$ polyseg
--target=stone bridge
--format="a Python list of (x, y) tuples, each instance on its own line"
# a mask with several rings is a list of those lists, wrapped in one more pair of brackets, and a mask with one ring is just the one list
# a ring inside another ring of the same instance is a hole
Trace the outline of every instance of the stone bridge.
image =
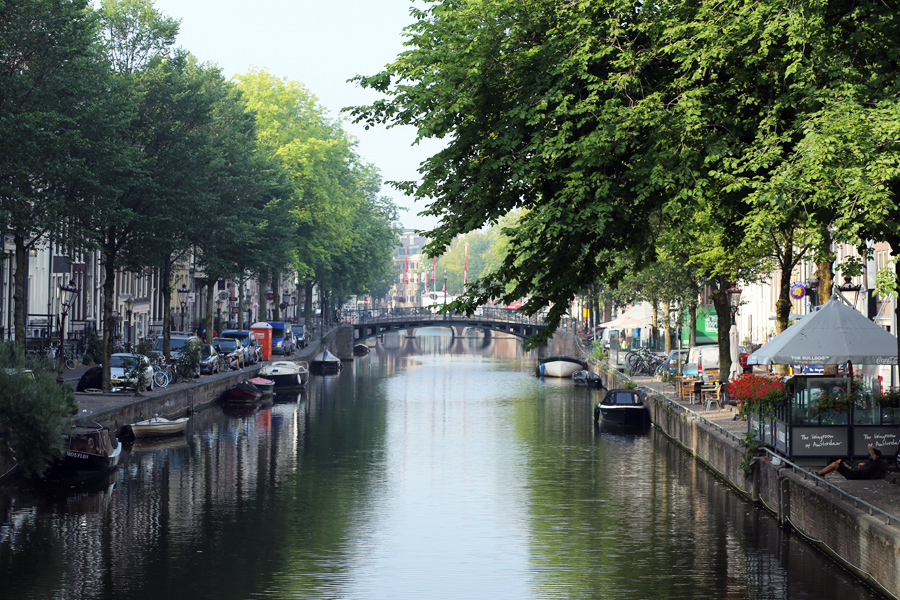
[(378, 337), (386, 333), (405, 330), (409, 336), (414, 336), (417, 329), (424, 327), (445, 327), (451, 329), (454, 337), (462, 337), (465, 329), (470, 328), (482, 330), (487, 337), (493, 331), (511, 334), (524, 340), (542, 331), (547, 326), (542, 319), (531, 318), (506, 309), (493, 309), (483, 308), (479, 314), (468, 317), (454, 313), (436, 314), (423, 309), (409, 310), (401, 314), (387, 314), (378, 316), (365, 312), (343, 316), (345, 323), (352, 325), (354, 333), (354, 342), (360, 342), (366, 339)]

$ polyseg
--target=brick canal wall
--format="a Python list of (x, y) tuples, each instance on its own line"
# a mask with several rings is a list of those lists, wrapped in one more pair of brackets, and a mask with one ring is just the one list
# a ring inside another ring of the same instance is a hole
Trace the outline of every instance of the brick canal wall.
[[(896, 519), (888, 519), (880, 513), (870, 514), (864, 505), (855, 506), (850, 500), (791, 467), (774, 464), (766, 458), (756, 458), (752, 478), (746, 479), (742, 465), (747, 452), (740, 442), (708, 421), (681, 409), (680, 405), (661, 394), (653, 392), (647, 394), (651, 420), (656, 428), (707, 467), (739, 493), (770, 511), (782, 525), (793, 529), (871, 586), (887, 597), (900, 598), (900, 526)], [(607, 389), (629, 386), (630, 378), (610, 367), (597, 370)]]

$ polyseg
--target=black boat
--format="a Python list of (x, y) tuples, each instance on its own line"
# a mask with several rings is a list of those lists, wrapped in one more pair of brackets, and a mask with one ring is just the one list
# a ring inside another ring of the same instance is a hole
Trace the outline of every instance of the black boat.
[(643, 401), (642, 392), (628, 389), (614, 389), (609, 391), (601, 402), (597, 404), (594, 410), (594, 420), (598, 421), (602, 418), (603, 423), (616, 423), (626, 425), (641, 425), (649, 423), (649, 412)]
[(340, 359), (327, 350), (325, 350), (314, 357), (310, 364), (310, 370), (314, 373), (324, 375), (336, 374), (340, 372), (342, 368), (342, 363)]
[(586, 387), (590, 387), (598, 389), (602, 388), (602, 380), (600, 376), (588, 370), (580, 370), (573, 373), (572, 378), (576, 386)]
[(66, 448), (61, 466), (62, 470), (81, 474), (93, 472), (100, 473), (110, 470), (117, 466), (121, 454), (122, 446), (108, 428), (90, 420), (78, 420), (66, 436)]

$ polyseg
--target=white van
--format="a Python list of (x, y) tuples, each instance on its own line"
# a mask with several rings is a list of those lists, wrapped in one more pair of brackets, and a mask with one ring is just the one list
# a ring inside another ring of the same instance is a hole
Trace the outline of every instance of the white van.
[(683, 368), (683, 375), (691, 377), (697, 377), (699, 373), (698, 365), (702, 366), (703, 373), (701, 378), (704, 383), (714, 382), (718, 380), (719, 366), (719, 346), (716, 344), (713, 345), (695, 346), (689, 349), (687, 360)]
[(621, 340), (624, 335), (624, 330), (619, 329), (615, 328), (607, 328), (602, 331), (601, 337), (601, 341), (603, 348), (610, 349), (610, 339), (617, 339)]

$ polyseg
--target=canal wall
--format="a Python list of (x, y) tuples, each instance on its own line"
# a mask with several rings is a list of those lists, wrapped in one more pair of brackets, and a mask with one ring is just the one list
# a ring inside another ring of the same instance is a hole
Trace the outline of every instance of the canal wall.
[[(645, 395), (653, 424), (660, 431), (747, 499), (771, 512), (783, 526), (791, 528), (880, 593), (891, 598), (900, 598), (900, 525), (896, 519), (892, 519), (844, 496), (784, 462), (776, 464), (767, 456), (752, 458), (752, 476), (747, 478), (743, 464), (748, 460), (748, 452), (739, 439), (659, 393), (651, 391)], [(600, 375), (607, 389), (635, 387), (634, 381), (608, 364), (595, 365), (593, 369)]]

